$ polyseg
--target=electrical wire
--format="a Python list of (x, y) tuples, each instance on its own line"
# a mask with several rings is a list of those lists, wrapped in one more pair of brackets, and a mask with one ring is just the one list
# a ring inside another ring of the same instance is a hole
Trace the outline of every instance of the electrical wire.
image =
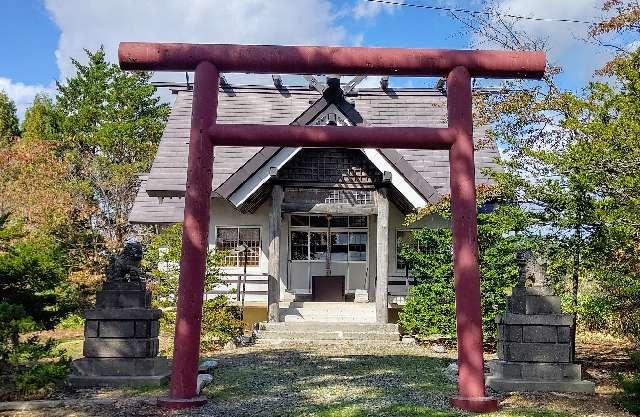
[(416, 8), (460, 13), (464, 13), (474, 15), (498, 16), (516, 19), (555, 23), (571, 23), (593, 25), (597, 24), (598, 22), (574, 19), (562, 18), (545, 18), (504, 13), (464, 9), (462, 8), (453, 8), (449, 7), (410, 3), (390, 0), (362, 0), (372, 3)]

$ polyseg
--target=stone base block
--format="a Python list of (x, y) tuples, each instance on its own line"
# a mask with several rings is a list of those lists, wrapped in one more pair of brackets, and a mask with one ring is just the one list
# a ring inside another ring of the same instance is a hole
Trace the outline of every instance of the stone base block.
[(581, 365), (573, 363), (538, 363), (516, 362), (492, 361), (488, 363), (491, 376), (509, 379), (525, 380), (558, 381), (579, 381), (581, 377)]
[(133, 290), (101, 290), (96, 295), (96, 309), (112, 309), (147, 308), (151, 305), (151, 294), (149, 291)]
[(99, 376), (77, 375), (71, 375), (66, 379), (72, 386), (79, 387), (132, 387), (155, 386), (165, 386), (169, 380), (169, 374), (164, 375), (142, 376)]
[(550, 287), (543, 286), (521, 287), (515, 286), (512, 290), (512, 296), (516, 297), (531, 296), (553, 296), (555, 295), (553, 291)]
[(504, 314), (496, 316), (495, 321), (497, 324), (518, 325), (532, 325), (555, 326), (574, 326), (574, 316), (570, 314), (537, 314), (533, 315), (521, 314), (516, 314), (508, 312)]
[(157, 338), (139, 339), (113, 339), (91, 338), (85, 340), (83, 348), (83, 356), (91, 358), (149, 358), (154, 357), (158, 354), (159, 346), (159, 342)]
[(572, 359), (571, 356), (571, 343), (529, 343), (507, 342), (498, 342), (497, 351), (499, 359), (514, 362), (530, 362), (553, 363), (570, 363)]
[(159, 320), (85, 320), (85, 338), (156, 338), (159, 334)]
[(561, 314), (561, 304), (559, 296), (549, 295), (524, 295), (522, 296), (511, 296), (507, 297), (507, 311), (516, 314), (525, 314), (529, 315), (546, 314)]
[(542, 381), (510, 379), (506, 379), (496, 376), (490, 375), (486, 377), (486, 384), (492, 389), (499, 392), (512, 392), (516, 391), (523, 392), (565, 392), (578, 393), (593, 394), (595, 390), (595, 385), (593, 382), (584, 380), (578, 381)]
[(165, 376), (169, 374), (169, 365), (167, 359), (163, 357), (155, 357), (151, 358), (82, 358), (72, 361), (72, 370), (74, 375), (83, 376), (102, 376), (107, 377), (116, 376), (120, 377), (125, 376)]
[(90, 320), (159, 320), (162, 313), (161, 309), (131, 308), (126, 309), (118, 308), (110, 308), (106, 309), (94, 309), (85, 311), (85, 319)]

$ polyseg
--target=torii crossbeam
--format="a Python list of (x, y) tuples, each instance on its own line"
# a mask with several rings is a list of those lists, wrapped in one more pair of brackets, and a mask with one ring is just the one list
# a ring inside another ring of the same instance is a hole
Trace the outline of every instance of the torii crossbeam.
[[(179, 408), (204, 404), (205, 400), (196, 392), (206, 256), (207, 251), (212, 183), (213, 149), (214, 145), (263, 146), (448, 149), (449, 153), (459, 375), (458, 395), (450, 401), (458, 408), (474, 412), (494, 411), (498, 402), (485, 394), (482, 331), (480, 279), (478, 257), (471, 77), (540, 79), (546, 70), (544, 52), (515, 51), (412, 49), (198, 44), (154, 43), (125, 43), (119, 46), (120, 67), (124, 70), (165, 71), (196, 71), (189, 148), (174, 355), (169, 397), (160, 401), (161, 406)], [(216, 119), (220, 72), (364, 75), (441, 76), (447, 78), (448, 128), (443, 128), (227, 125), (216, 125)]]

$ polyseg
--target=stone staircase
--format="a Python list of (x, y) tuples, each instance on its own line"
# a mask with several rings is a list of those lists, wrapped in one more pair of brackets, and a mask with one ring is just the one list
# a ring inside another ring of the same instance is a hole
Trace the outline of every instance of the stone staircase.
[(281, 306), (280, 313), (281, 322), (275, 323), (259, 323), (256, 327), (255, 334), (257, 343), (273, 344), (284, 343), (339, 343), (343, 342), (356, 343), (392, 343), (400, 340), (397, 324), (376, 324), (375, 304), (371, 303), (294, 302), (287, 305)]
[(283, 303), (280, 307), (280, 320), (285, 323), (294, 322), (304, 322), (308, 321), (317, 322), (344, 323), (376, 323), (376, 316), (375, 303), (334, 302), (291, 302), (287, 304)]
[(400, 341), (400, 337), (397, 325), (393, 324), (349, 323), (311, 322), (266, 323), (262, 322), (257, 325), (255, 331), (256, 343), (263, 344), (294, 343), (336, 343), (345, 342), (354, 343), (358, 342), (365, 343), (391, 343)]

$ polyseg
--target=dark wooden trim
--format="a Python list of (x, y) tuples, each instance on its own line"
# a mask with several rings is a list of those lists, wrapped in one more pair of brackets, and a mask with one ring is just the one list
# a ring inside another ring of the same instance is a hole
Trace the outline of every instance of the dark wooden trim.
[(281, 148), (275, 147), (263, 147), (258, 153), (251, 158), (237, 171), (233, 174), (222, 184), (214, 192), (226, 199), (239, 187), (246, 181), (263, 165), (276, 155)]
[(324, 189), (336, 189), (353, 191), (354, 190), (370, 191), (376, 189), (376, 183), (344, 183), (310, 182), (297, 182), (293, 180), (281, 180), (277, 179), (272, 182), (275, 184), (280, 184), (286, 187), (293, 188), (301, 188)]
[(326, 96), (321, 96), (308, 108), (297, 117), (290, 125), (306, 125), (310, 122), (315, 118), (331, 104), (325, 97)]

